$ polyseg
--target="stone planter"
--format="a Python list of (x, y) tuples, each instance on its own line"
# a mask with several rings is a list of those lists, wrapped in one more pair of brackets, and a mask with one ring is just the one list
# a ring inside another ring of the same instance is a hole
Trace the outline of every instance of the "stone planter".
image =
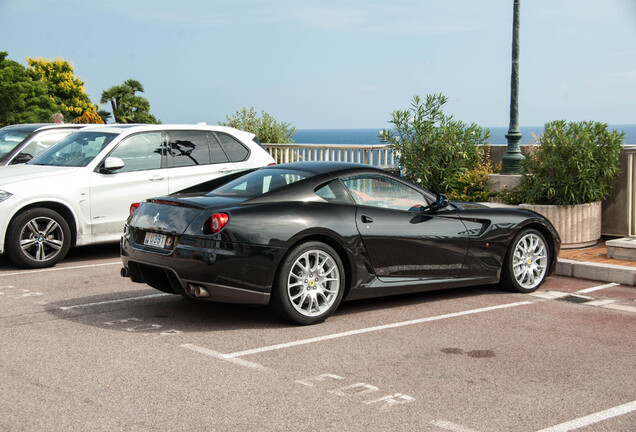
[(543, 215), (553, 224), (560, 236), (562, 243), (561, 245), (562, 249), (571, 249), (591, 246), (595, 245), (601, 236), (601, 201), (598, 202), (568, 206), (522, 204), (518, 207), (532, 210)]

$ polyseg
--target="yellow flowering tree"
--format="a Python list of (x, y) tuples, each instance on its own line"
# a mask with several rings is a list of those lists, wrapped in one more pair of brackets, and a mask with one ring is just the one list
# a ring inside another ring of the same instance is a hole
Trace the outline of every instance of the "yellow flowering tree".
[(86, 112), (80, 116), (75, 118), (71, 123), (78, 124), (103, 124), (105, 123), (100, 115), (94, 112)]
[(69, 62), (61, 58), (49, 59), (27, 57), (28, 68), (34, 77), (47, 85), (49, 95), (67, 120), (71, 120), (82, 115), (84, 112), (97, 112), (97, 106), (91, 102), (89, 97), (86, 92), (84, 83), (74, 74), (74, 66)]

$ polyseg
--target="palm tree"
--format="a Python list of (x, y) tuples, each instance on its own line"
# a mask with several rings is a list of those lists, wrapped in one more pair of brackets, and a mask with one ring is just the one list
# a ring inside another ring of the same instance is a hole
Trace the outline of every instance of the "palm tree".
[(135, 94), (144, 91), (142, 84), (138, 81), (133, 79), (128, 79), (123, 84), (114, 86), (102, 92), (100, 103), (110, 103), (114, 118), (116, 123), (129, 123), (133, 122), (148, 123), (158, 123), (159, 121), (149, 113), (150, 109), (149, 102), (144, 98)]

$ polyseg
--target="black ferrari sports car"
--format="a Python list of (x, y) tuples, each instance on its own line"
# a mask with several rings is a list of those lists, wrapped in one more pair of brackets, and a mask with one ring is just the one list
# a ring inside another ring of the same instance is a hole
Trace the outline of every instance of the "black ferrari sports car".
[(523, 293), (534, 292), (554, 269), (560, 245), (559, 235), (549, 221), (535, 212), (514, 208), (490, 208), (476, 203), (452, 203), (443, 195), (436, 195), (382, 169), (356, 164), (299, 162), (271, 166), (227, 176), (197, 185), (174, 194), (133, 204), (121, 242), (122, 276), (165, 292), (208, 301), (261, 304), (269, 304), (276, 314), (298, 324), (313, 324), (323, 321), (334, 312), (343, 299), (356, 299), (446, 288), (498, 283), (507, 289)]

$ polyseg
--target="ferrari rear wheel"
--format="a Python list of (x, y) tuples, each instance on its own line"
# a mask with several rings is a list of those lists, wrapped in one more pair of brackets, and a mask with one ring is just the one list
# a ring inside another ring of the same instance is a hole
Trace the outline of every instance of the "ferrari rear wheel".
[(292, 249), (282, 262), (272, 294), (272, 305), (276, 313), (297, 324), (306, 325), (315, 324), (323, 321), (335, 311), (341, 301), (344, 291), (344, 272), (342, 263), (337, 253), (329, 246), (321, 242), (312, 241), (301, 244)]
[(539, 232), (533, 229), (525, 229), (518, 233), (513, 240), (506, 256), (502, 273), (501, 283), (503, 287), (509, 290), (522, 293), (527, 293), (534, 292), (545, 281), (550, 261), (550, 252), (546, 241), (543, 235)]

